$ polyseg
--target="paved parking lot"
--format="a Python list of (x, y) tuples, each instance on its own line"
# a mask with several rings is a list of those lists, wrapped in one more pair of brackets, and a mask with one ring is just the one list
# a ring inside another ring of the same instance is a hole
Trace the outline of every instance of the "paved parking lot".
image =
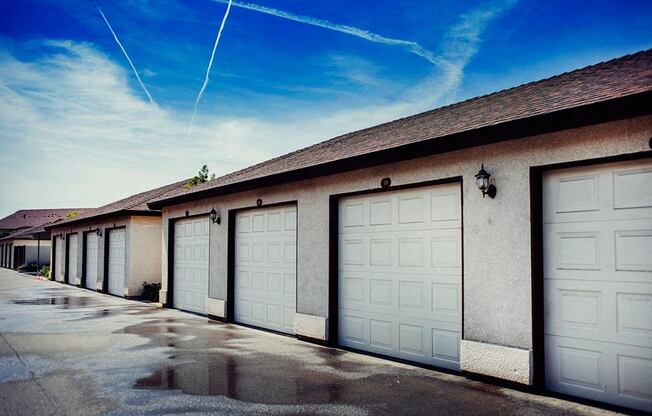
[(379, 415), (516, 414), (520, 415), (613, 414), (607, 411), (553, 398), (539, 396), (466, 379), (462, 377), (395, 363), (359, 354), (318, 346), (291, 338), (213, 321), (178, 311), (158, 308), (150, 304), (124, 300), (0, 269), (0, 414), (12, 415), (129, 414), (252, 414)]

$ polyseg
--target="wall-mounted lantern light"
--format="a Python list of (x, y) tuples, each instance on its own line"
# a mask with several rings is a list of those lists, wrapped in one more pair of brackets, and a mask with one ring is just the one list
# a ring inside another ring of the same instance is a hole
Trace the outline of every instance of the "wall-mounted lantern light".
[(213, 207), (209, 214), (209, 217), (212, 223), (220, 224), (221, 222), (221, 218), (219, 212)]
[(64, 240), (66, 239), (66, 235), (62, 233), (60, 236), (61, 239)]
[(480, 170), (475, 176), (477, 185), (481, 192), (482, 192), (483, 198), (487, 195), (491, 198), (495, 198), (497, 190), (495, 186), (489, 183), (489, 180), (491, 176), (484, 168), (483, 163)]
[(98, 236), (102, 236), (102, 229), (98, 227), (97, 227), (95, 231), (96, 235)]

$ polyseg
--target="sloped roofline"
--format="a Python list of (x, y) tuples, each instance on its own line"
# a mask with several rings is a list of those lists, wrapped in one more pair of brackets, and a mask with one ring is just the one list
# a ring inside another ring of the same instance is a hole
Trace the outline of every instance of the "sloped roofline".
[[(151, 209), (160, 209), (167, 206), (199, 199), (238, 192), (363, 168), (504, 141), (622, 119), (652, 114), (652, 50), (647, 50), (483, 96), (474, 98), (426, 112), (343, 135), (266, 161), (200, 185), (194, 190), (172, 193), (147, 203)], [(552, 100), (537, 104), (547, 106), (548, 111), (525, 108), (523, 116), (505, 119), (505, 113), (497, 115), (495, 119), (473, 128), (461, 129), (437, 136), (437, 132), (418, 140), (407, 140), (401, 144), (388, 146), (348, 157), (345, 151), (347, 140), (354, 139), (368, 143), (375, 131), (381, 133), (389, 127), (399, 131), (407, 131), (413, 124), (438, 113), (452, 113), (454, 117), (463, 117), (466, 111), (472, 111), (491, 105), (493, 100), (515, 97), (521, 98), (527, 105), (528, 100), (544, 89), (562, 92), (566, 101), (555, 110), (551, 110), (559, 103)], [(297, 168), (291, 166), (293, 157), (295, 165), (301, 165), (300, 155), (309, 160), (315, 151), (331, 150), (341, 152), (342, 157), (315, 163), (307, 162)], [(573, 100), (577, 88), (590, 90), (588, 96), (578, 103)], [(275, 171), (265, 174), (265, 168), (269, 166)], [(574, 83), (569, 91), (565, 91), (570, 83)], [(586, 82), (593, 82), (595, 91)], [(283, 170), (284, 164), (290, 164), (289, 168)]]

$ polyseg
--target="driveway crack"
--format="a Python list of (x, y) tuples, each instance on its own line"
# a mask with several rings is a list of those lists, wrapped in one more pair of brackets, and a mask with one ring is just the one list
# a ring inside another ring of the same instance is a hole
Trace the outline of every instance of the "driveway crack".
[(4, 334), (0, 333), (0, 337), (13, 353), (29, 374), (31, 378), (38, 387), (52, 403), (56, 409), (59, 414), (63, 415), (64, 413), (58, 404), (56, 400), (40, 382), (38, 378), (32, 370), (28, 366), (17, 351), (3, 335)]

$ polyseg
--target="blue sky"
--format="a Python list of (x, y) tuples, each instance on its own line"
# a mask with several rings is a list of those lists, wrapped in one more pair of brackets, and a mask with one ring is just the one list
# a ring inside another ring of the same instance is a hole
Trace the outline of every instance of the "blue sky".
[(223, 0), (97, 1), (157, 105), (152, 106), (93, 1), (36, 1), (0, 2), (0, 178), (0, 217), (20, 208), (94, 206), (191, 176), (203, 163), (220, 175), (336, 135), (652, 47), (652, 7), (649, 1), (540, 1), (530, 0), (452, 1), (380, 0), (346, 1), (252, 0), (233, 3), (217, 49), (208, 84), (199, 106), (191, 133), (188, 126), (197, 94), (202, 84), (217, 32), (227, 7)]

